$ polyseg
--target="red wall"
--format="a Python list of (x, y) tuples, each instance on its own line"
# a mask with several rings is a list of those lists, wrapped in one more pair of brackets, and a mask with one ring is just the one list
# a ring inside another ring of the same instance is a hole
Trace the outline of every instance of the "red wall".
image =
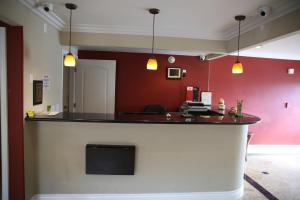
[[(300, 101), (300, 61), (295, 61), (271, 59), (255, 58), (243, 57), (240, 59), (244, 67), (244, 73), (239, 75), (232, 75), (231, 68), (236, 58), (228, 56), (210, 62), (211, 79), (210, 84), (210, 88), (213, 93), (213, 101), (215, 105), (219, 98), (223, 97), (228, 108), (235, 105), (237, 99), (244, 99), (244, 112), (254, 114), (262, 118), (262, 122), (249, 127), (254, 134), (251, 144), (300, 144), (300, 127), (298, 123), (300, 122), (300, 110), (299, 105)], [(295, 67), (295, 75), (287, 75), (287, 67)], [(284, 108), (287, 101), (288, 107)]]
[[(166, 67), (170, 66), (167, 61), (168, 55), (157, 55), (159, 66), (158, 71), (147, 71), (145, 65), (150, 54), (79, 51), (79, 58), (84, 59), (112, 59), (117, 60), (116, 110), (116, 112), (127, 111), (142, 111), (145, 105), (150, 104), (158, 103), (166, 106), (169, 111), (175, 111), (178, 107), (185, 99), (185, 86), (190, 85), (198, 86), (203, 90), (207, 90), (208, 82), (208, 71), (210, 71), (210, 89), (213, 93), (213, 104), (217, 105), (219, 98), (224, 97), (227, 108), (235, 106), (237, 99), (244, 99), (244, 112), (256, 115), (262, 118), (262, 122), (249, 127), (254, 134), (251, 144), (300, 144), (300, 110), (299, 106), (300, 92), (300, 61), (279, 60), (275, 59), (252, 58), (242, 57), (241, 60), (244, 66), (244, 73), (239, 75), (232, 75), (231, 69), (236, 57), (229, 56), (208, 62), (201, 62), (198, 57), (186, 56), (175, 56), (176, 60), (174, 66), (179, 66), (187, 69), (187, 76), (179, 80), (166, 80)], [(295, 67), (295, 75), (287, 75), (287, 67)], [(285, 103), (289, 106), (285, 109)]]
[[(79, 59), (100, 59), (115, 60), (117, 61), (116, 88), (116, 112), (135, 111), (143, 111), (144, 106), (148, 104), (160, 104), (166, 106), (168, 111), (175, 111), (182, 103), (185, 99), (186, 86), (191, 85), (200, 87), (200, 89), (206, 90), (207, 88), (208, 62), (204, 62), (199, 59), (199, 57), (187, 56), (176, 56), (176, 60), (175, 64), (169, 64), (167, 60), (169, 56), (167, 55), (157, 55), (156, 57), (158, 61), (158, 71), (150, 71), (146, 70), (146, 64), (150, 54), (132, 53), (97, 52), (95, 51), (79, 51)], [(187, 76), (179, 80), (166, 80), (166, 74), (167, 66), (187, 68)]]

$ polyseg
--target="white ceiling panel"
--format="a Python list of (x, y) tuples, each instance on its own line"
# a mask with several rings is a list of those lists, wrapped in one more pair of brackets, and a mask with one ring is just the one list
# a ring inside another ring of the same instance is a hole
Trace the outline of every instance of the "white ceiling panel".
[(256, 48), (260, 45), (258, 45), (255, 47), (246, 50), (242, 50), (239, 55), (251, 57), (273, 58), (278, 59), (299, 60), (300, 60), (300, 33), (295, 33), (293, 35), (278, 39), (278, 40), (267, 42), (263, 44), (262, 43), (260, 48)]

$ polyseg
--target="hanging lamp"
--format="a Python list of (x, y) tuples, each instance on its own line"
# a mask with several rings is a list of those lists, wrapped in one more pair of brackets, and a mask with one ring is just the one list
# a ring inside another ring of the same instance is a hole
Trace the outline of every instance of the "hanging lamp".
[(160, 10), (156, 8), (151, 8), (150, 10), (149, 8), (149, 13), (152, 14), (153, 14), (153, 26), (152, 43), (152, 54), (150, 58), (148, 59), (147, 66), (147, 70), (157, 70), (158, 66), (156, 58), (154, 56), (154, 44), (155, 40), (154, 35), (155, 31), (154, 33), (155, 27), (155, 15), (158, 14), (159, 14)]
[(241, 21), (245, 20), (246, 16), (242, 15), (237, 15), (236, 17), (235, 15), (235, 20), (238, 21), (239, 25), (238, 40), (238, 53), (236, 61), (233, 65), (232, 68), (232, 73), (235, 74), (239, 74), (243, 73), (243, 66), (239, 59), (239, 55), (240, 41), (240, 31)]
[(69, 67), (75, 67), (76, 65), (76, 60), (75, 56), (71, 53), (71, 39), (72, 39), (71, 35), (72, 31), (71, 33), (72, 19), (72, 10), (75, 10), (77, 7), (77, 5), (71, 3), (67, 3), (66, 2), (65, 7), (70, 10), (70, 20), (69, 37), (69, 50), (68, 54), (65, 55), (64, 60), (64, 66)]

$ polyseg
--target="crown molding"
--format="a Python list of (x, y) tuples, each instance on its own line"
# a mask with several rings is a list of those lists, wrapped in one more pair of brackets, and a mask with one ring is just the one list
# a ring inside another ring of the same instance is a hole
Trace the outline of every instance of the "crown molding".
[[(241, 30), (241, 34), (245, 33), (261, 26), (265, 24), (290, 13), (299, 9), (300, 9), (300, 1), (298, 0), (291, 0), (287, 2), (285, 1), (280, 1), (272, 7), (272, 13), (267, 17), (262, 17), (257, 14), (256, 16), (251, 16), (246, 18), (245, 22), (242, 23)], [(225, 40), (229, 40), (239, 35), (238, 34), (237, 26), (230, 28), (224, 32), (224, 36)]]
[[(75, 32), (101, 33), (108, 34), (121, 34), (136, 35), (140, 35), (151, 36), (152, 34), (152, 27), (139, 27), (131, 26), (109, 25), (103, 25), (83, 24), (73, 24), (72, 27), (72, 31)], [(169, 29), (161, 29), (156, 31), (155, 35), (157, 36), (168, 37), (172, 37), (189, 38), (196, 39), (217, 40), (224, 40), (223, 34), (210, 33), (208, 32), (200, 34), (199, 33), (198, 31), (188, 30), (188, 31), (180, 29), (173, 30)], [(69, 26), (63, 26), (65, 27), (61, 30), (64, 31), (69, 31)]]
[(64, 27), (65, 23), (62, 19), (53, 12), (52, 11), (48, 12), (43, 11), (45, 10), (40, 6), (37, 6), (37, 4), (35, 0), (18, 0), (20, 3), (29, 9), (38, 16), (42, 18), (44, 20), (50, 24), (55, 28), (58, 30), (60, 30)]

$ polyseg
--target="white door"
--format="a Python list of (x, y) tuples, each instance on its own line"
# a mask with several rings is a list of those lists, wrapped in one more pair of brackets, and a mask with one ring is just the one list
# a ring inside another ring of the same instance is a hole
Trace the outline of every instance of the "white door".
[(75, 108), (75, 112), (92, 113), (114, 113), (115, 109), (115, 88), (116, 66), (116, 60), (95, 60), (79, 59), (77, 65), (77, 71), (75, 77), (75, 100), (76, 104)]

